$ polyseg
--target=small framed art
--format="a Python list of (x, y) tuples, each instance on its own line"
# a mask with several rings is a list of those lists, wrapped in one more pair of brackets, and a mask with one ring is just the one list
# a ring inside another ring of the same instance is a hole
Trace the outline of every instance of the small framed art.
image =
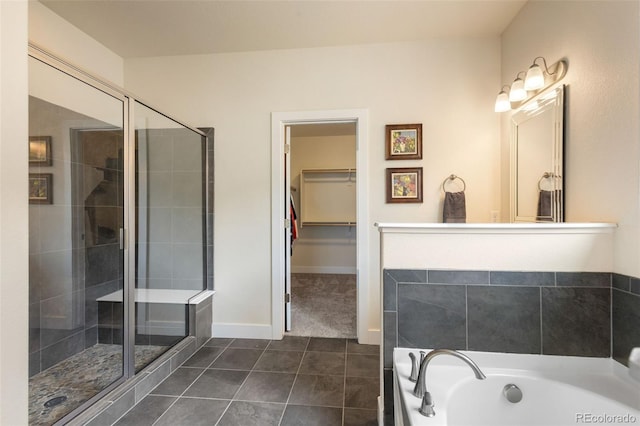
[(416, 168), (386, 168), (386, 203), (423, 203), (422, 176), (422, 167)]
[(29, 137), (29, 166), (52, 166), (51, 143), (51, 136), (36, 136), (34, 137)]
[(386, 132), (385, 141), (386, 141), (385, 156), (386, 160), (399, 160), (422, 159), (422, 124), (401, 124), (397, 125), (385, 125)]
[(28, 188), (29, 194), (29, 204), (52, 204), (53, 200), (52, 173), (30, 173), (29, 176)]

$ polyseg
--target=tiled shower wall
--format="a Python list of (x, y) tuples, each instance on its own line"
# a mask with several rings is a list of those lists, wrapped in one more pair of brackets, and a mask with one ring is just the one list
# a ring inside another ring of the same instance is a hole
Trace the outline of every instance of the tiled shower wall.
[(406, 270), (388, 269), (383, 271), (383, 335), (385, 398), (385, 413), (390, 425), (393, 407), (392, 374), (392, 356), (394, 347), (443, 348), (496, 352), (526, 353), (575, 356), (614, 357), (623, 363), (633, 346), (640, 346), (640, 280), (619, 274), (599, 273), (433, 270)]
[(204, 265), (203, 236), (206, 218), (203, 216), (204, 176), (202, 171), (205, 152), (203, 152), (201, 138), (190, 130), (182, 128), (151, 129), (137, 130), (138, 144), (145, 140), (144, 149), (138, 148), (146, 158), (146, 168), (136, 173), (143, 173), (146, 180), (146, 197), (138, 207), (138, 227), (146, 232), (146, 240), (138, 242), (138, 253), (145, 253), (146, 264), (137, 268), (136, 275), (138, 288), (202, 290)]
[(46, 173), (52, 175), (52, 204), (29, 204), (29, 375), (32, 376), (98, 342), (98, 298), (122, 287), (121, 253), (117, 236), (122, 223), (122, 200), (118, 195), (122, 189), (122, 132), (105, 130), (111, 127), (102, 122), (34, 97), (30, 97), (30, 136), (46, 135), (51, 137), (52, 162), (50, 166), (30, 167), (30, 173)]
[[(201, 146), (201, 138), (190, 130), (182, 128), (153, 129), (137, 130), (137, 139), (146, 141), (144, 150), (139, 149), (139, 155), (145, 155), (147, 171), (145, 170), (148, 194), (138, 211), (139, 220), (146, 229), (147, 240), (138, 244), (138, 252), (145, 252), (147, 261), (144, 266), (137, 264), (137, 288), (203, 290), (203, 243), (206, 247), (207, 270), (206, 289), (213, 289), (213, 174), (214, 132), (213, 128), (200, 129), (208, 136), (206, 148)], [(172, 346), (175, 340), (187, 333), (187, 311), (183, 305), (171, 304), (150, 304), (136, 303), (137, 330), (135, 344)], [(122, 319), (122, 303), (100, 302), (100, 343), (121, 343), (109, 340), (111, 329), (119, 330)], [(210, 192), (206, 194), (206, 215), (202, 206), (205, 187)], [(208, 161), (207, 175), (203, 175), (204, 161)], [(209, 180), (206, 187), (204, 179)]]

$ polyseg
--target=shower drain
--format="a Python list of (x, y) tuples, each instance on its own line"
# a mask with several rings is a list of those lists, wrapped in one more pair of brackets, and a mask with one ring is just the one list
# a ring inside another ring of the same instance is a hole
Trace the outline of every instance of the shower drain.
[(67, 400), (67, 396), (59, 396), (51, 399), (45, 402), (44, 405), (47, 409), (48, 408), (54, 407), (66, 401)]

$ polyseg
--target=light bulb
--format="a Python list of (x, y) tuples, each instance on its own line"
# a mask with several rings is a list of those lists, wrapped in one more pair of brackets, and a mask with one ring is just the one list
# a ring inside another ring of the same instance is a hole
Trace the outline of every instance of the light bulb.
[(534, 63), (527, 72), (524, 85), (525, 90), (531, 91), (539, 89), (543, 87), (545, 82), (544, 77), (543, 71), (538, 65)]
[(503, 89), (498, 95), (496, 99), (495, 108), (495, 112), (503, 112), (508, 111), (511, 109), (511, 105), (509, 100), (509, 96), (507, 94)]
[(525, 99), (528, 96), (524, 87), (524, 81), (519, 77), (514, 80), (511, 86), (511, 89), (509, 93), (509, 100), (512, 102), (517, 102)]

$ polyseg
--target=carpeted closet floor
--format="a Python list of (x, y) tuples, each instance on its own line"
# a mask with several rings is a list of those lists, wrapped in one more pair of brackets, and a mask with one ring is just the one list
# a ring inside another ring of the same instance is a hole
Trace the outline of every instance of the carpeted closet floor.
[(339, 338), (353, 338), (357, 337), (356, 322), (356, 275), (344, 274), (317, 274), (295, 273), (291, 275), (292, 303), (292, 330), (287, 334), (295, 336), (305, 336)]

